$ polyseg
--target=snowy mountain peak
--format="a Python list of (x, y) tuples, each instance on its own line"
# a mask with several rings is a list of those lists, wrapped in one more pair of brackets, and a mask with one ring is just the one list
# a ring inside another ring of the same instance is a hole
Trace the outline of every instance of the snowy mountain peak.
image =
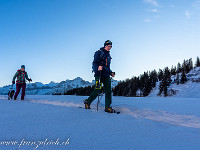
[(78, 77), (73, 80), (75, 81), (82, 81), (83, 79), (79, 77)]
[(46, 84), (50, 87), (58, 86), (56, 85), (59, 83), (56, 83), (53, 81), (52, 81), (48, 84)]

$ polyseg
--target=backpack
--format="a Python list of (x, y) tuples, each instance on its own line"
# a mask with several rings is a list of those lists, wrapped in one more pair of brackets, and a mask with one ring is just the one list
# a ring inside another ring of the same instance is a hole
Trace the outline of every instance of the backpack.
[[(16, 70), (20, 73), (19, 74), (17, 77), (18, 78), (20, 76), (21, 72), (20, 70)], [(26, 77), (26, 72), (24, 72), (24, 73)]]
[[(104, 56), (104, 54), (103, 50), (100, 49), (100, 50), (96, 51), (94, 55), (94, 59), (96, 54), (97, 55), (98, 52), (100, 51), (100, 56), (99, 63), (100, 63)], [(92, 68), (92, 72), (95, 72), (96, 68), (94, 64), (94, 60), (93, 59)]]

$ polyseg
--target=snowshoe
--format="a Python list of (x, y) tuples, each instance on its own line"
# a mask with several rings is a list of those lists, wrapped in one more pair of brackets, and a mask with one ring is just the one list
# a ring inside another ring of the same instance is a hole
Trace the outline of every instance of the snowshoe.
[(105, 112), (111, 113), (115, 113), (117, 112), (113, 109), (111, 108), (113, 107), (106, 107), (105, 110)]
[(90, 106), (90, 105), (87, 101), (86, 99), (84, 102), (85, 105), (85, 109), (91, 109)]

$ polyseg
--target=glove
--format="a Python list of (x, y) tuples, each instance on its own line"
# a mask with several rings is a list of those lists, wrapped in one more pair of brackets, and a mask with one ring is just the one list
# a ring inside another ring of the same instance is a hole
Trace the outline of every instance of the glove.
[(33, 80), (31, 78), (27, 81), (31, 82)]
[(111, 72), (111, 76), (114, 77), (115, 76), (115, 72)]
[(15, 81), (12, 81), (12, 84), (15, 84)]

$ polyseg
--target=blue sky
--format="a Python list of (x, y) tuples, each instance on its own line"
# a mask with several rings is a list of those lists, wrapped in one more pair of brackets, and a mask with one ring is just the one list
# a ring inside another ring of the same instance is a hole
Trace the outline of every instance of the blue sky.
[(0, 86), (11, 84), (12, 78), (17, 70), (22, 64), (26, 65), (26, 70), (34, 82), (48, 83), (51, 81), (59, 82), (68, 79), (73, 79), (79, 76), (86, 80), (93, 81), (92, 66), (93, 56), (95, 51), (102, 47), (105, 40), (109, 40), (113, 41), (113, 47), (111, 51), (112, 59), (111, 69), (116, 72), (116, 79), (121, 80), (142, 74), (144, 71), (172, 66), (186, 59), (193, 58), (194, 62), (199, 54), (200, 46), (200, 0), (166, 0), (168, 1), (155, 0), (61, 0), (0, 0), (0, 68), (1, 72), (0, 77)]

